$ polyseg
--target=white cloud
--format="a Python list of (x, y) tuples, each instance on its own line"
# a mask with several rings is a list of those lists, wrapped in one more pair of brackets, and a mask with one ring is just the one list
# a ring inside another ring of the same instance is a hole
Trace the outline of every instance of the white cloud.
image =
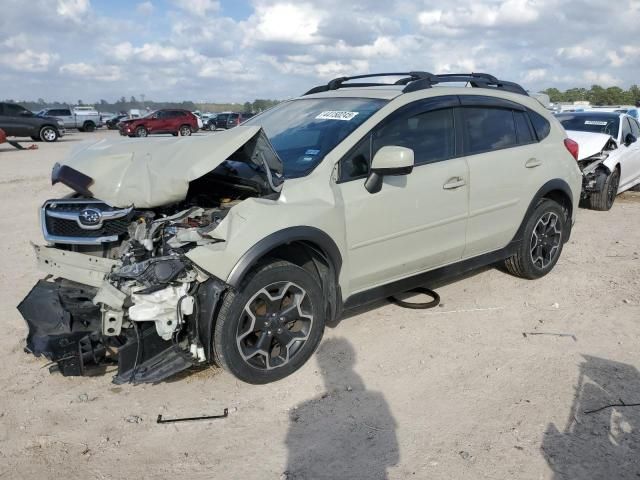
[(59, 70), (61, 74), (67, 75), (72, 77), (96, 80), (101, 81), (119, 81), (122, 77), (121, 71), (118, 66), (106, 65), (99, 66), (81, 62), (62, 65)]
[(255, 25), (249, 29), (249, 38), (256, 42), (284, 42), (304, 45), (319, 42), (317, 35), (320, 23), (327, 13), (319, 10), (307, 3), (277, 3), (272, 5), (257, 7), (255, 15)]
[(612, 86), (620, 83), (620, 79), (609, 73), (605, 72), (600, 72), (589, 70), (584, 73), (584, 78), (587, 82), (595, 84), (599, 84), (603, 86)]
[(74, 21), (80, 21), (83, 16), (89, 11), (90, 5), (90, 0), (57, 0), (57, 6), (56, 11), (60, 16), (69, 18)]
[(173, 0), (173, 3), (180, 8), (196, 16), (203, 17), (212, 12), (216, 12), (220, 7), (219, 1), (213, 0)]
[(146, 16), (150, 15), (154, 12), (155, 8), (152, 2), (150, 1), (146, 1), (139, 3), (136, 7), (136, 11), (140, 14)]
[(45, 72), (59, 57), (58, 55), (45, 52), (38, 52), (29, 49), (17, 52), (5, 53), (0, 54), (0, 63), (15, 71), (31, 73), (38, 72)]

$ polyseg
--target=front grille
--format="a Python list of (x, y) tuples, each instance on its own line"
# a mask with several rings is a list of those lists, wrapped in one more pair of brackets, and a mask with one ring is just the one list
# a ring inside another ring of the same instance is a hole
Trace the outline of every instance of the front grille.
[[(69, 199), (62, 200), (49, 200), (43, 205), (41, 213), (41, 223), (45, 240), (53, 243), (70, 244), (81, 244), (88, 245), (116, 241), (127, 232), (133, 213), (132, 208), (115, 208), (97, 200)], [(99, 219), (93, 224), (87, 224), (86, 219), (82, 218), (82, 212), (89, 208), (94, 213), (99, 211)]]
[(95, 230), (89, 230), (81, 228), (79, 224), (75, 221), (49, 217), (46, 217), (46, 223), (47, 231), (52, 235), (57, 236), (90, 238), (110, 236), (118, 236), (126, 233), (131, 220), (127, 217), (116, 219), (104, 222), (102, 228)]

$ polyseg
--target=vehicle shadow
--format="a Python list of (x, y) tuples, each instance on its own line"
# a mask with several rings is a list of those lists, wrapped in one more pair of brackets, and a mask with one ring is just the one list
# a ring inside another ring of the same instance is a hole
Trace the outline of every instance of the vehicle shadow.
[(290, 424), (286, 440), (288, 452), (287, 467), (281, 478), (289, 480), (354, 479), (374, 480), (387, 478), (387, 469), (397, 464), (399, 460), (399, 449), (395, 431), (396, 424), (383, 394), (367, 389), (362, 379), (354, 370), (356, 361), (354, 349), (348, 341), (342, 338), (334, 338), (324, 341), (316, 355), (324, 383), (324, 393), (306, 401), (290, 412)]
[(597, 412), (593, 411), (611, 404), (636, 403), (640, 402), (640, 373), (637, 368), (631, 365), (590, 356), (584, 356), (585, 361), (581, 364), (574, 401), (567, 423), (562, 431), (554, 424), (550, 424), (545, 431), (541, 446), (542, 452), (554, 474), (553, 480), (582, 479), (586, 480), (605, 479), (627, 479), (640, 477), (640, 406), (615, 407), (605, 408)]

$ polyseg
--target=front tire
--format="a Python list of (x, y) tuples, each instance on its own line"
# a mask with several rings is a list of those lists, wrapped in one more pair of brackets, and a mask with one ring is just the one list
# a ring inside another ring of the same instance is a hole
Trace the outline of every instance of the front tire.
[(505, 260), (506, 269), (513, 275), (528, 279), (538, 279), (551, 271), (559, 259), (568, 232), (567, 225), (568, 220), (563, 207), (553, 200), (543, 198), (538, 204), (526, 222), (523, 234), (523, 238), (515, 253)]
[(272, 262), (252, 270), (237, 291), (231, 290), (225, 296), (217, 318), (213, 339), (213, 348), (217, 363), (240, 380), (253, 384), (265, 384), (279, 380), (298, 370), (310, 357), (318, 346), (324, 332), (325, 312), (322, 291), (316, 278), (302, 268), (287, 261), (273, 260)]
[(611, 172), (605, 181), (602, 191), (596, 193), (592, 193), (589, 197), (589, 207), (594, 210), (601, 211), (607, 211), (611, 209), (616, 197), (620, 179), (620, 171), (617, 167), (613, 172)]
[(58, 131), (54, 128), (50, 126), (45, 126), (40, 130), (39, 135), (40, 139), (45, 142), (55, 142), (58, 138)]
[(148, 136), (148, 132), (146, 128), (142, 126), (141, 126), (137, 128), (135, 132), (135, 136), (140, 137), (146, 137)]

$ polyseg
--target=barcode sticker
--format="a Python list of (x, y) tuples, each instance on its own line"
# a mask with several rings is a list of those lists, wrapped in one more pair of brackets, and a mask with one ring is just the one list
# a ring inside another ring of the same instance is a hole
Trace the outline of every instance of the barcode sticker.
[(322, 111), (319, 115), (315, 117), (316, 119), (327, 120), (332, 120), (349, 121), (358, 115), (359, 112), (341, 111)]

